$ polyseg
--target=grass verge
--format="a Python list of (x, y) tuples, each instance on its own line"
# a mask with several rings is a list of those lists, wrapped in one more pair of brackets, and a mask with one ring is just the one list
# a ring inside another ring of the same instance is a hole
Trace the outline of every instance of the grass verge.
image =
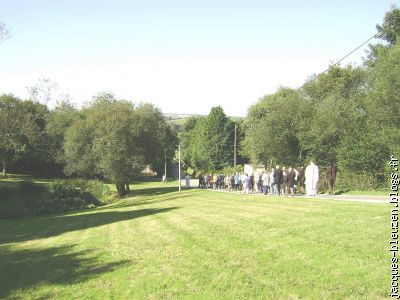
[(4, 275), (0, 282), (0, 298), (54, 298), (77, 299), (85, 298), (146, 299), (298, 299), (373, 299), (384, 298), (389, 290), (389, 254), (387, 250), (389, 206), (385, 204), (375, 204), (311, 199), (264, 197), (197, 190), (176, 191), (175, 183), (140, 183), (134, 185), (134, 196), (93, 210), (43, 216), (14, 220), (0, 220), (0, 274)]

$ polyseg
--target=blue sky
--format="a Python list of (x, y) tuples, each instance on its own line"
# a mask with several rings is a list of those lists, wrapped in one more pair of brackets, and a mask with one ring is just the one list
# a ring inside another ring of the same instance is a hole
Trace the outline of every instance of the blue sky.
[[(375, 34), (375, 25), (382, 22), (385, 13), (395, 1), (288, 1), (280, 3), (276, 1), (121, 1), (88, 1), (0, 0), (0, 21), (12, 29), (12, 37), (0, 45), (0, 93), (11, 93), (23, 98), (28, 98), (27, 86), (32, 86), (42, 77), (49, 78), (59, 86), (57, 93), (69, 92), (72, 102), (80, 105), (99, 92), (111, 90), (117, 97), (139, 102), (151, 102), (165, 112), (207, 114), (213, 105), (221, 105), (228, 115), (245, 116), (249, 106), (265, 95), (276, 91), (280, 86), (299, 87), (313, 74), (320, 72)], [(360, 49), (342, 63), (360, 63), (365, 50)]]

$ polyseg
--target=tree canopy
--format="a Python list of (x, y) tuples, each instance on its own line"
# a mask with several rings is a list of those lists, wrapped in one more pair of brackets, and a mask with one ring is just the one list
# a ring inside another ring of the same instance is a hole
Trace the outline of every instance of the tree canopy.
[(235, 123), (226, 116), (221, 106), (217, 106), (212, 108), (207, 117), (193, 117), (188, 119), (184, 125), (182, 131), (179, 136), (181, 140), (183, 152), (183, 160), (189, 165), (197, 169), (205, 171), (208, 170), (220, 170), (225, 167), (233, 165), (233, 156), (234, 134)]
[(64, 143), (65, 161), (65, 172), (70, 175), (75, 174), (86, 177), (97, 176), (103, 177), (115, 183), (120, 196), (129, 193), (129, 182), (136, 176), (148, 165), (157, 166), (164, 157), (164, 153), (172, 155), (176, 138), (172, 130), (165, 121), (160, 111), (149, 104), (142, 104), (136, 107), (130, 102), (116, 99), (111, 95), (102, 94), (95, 98), (83, 112), (83, 118), (77, 121), (67, 130)]

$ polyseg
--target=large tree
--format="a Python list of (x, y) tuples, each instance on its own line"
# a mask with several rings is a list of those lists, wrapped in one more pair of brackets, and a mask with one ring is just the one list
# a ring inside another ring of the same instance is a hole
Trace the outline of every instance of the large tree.
[(16, 171), (24, 173), (49, 174), (52, 168), (52, 164), (48, 164), (51, 160), (48, 154), (49, 142), (46, 133), (47, 120), (49, 113), (47, 106), (40, 103), (29, 100), (19, 102), (26, 117), (28, 115), (32, 122), (32, 126), (35, 128), (34, 135), (30, 137), (29, 141), (26, 145), (25, 150), (22, 155), (17, 156), (15, 160), (10, 164), (10, 168)]
[(30, 108), (32, 108), (32, 104), (24, 102), (12, 95), (6, 95), (4, 94), (0, 96), (0, 157), (3, 167), (3, 176), (7, 176), (7, 167), (8, 163), (20, 157), (28, 151), (29, 147), (38, 137), (40, 132), (41, 120), (37, 116)]
[[(129, 182), (136, 176), (148, 165), (154, 165), (164, 158), (164, 152), (172, 157), (175, 138), (172, 131), (168, 131), (166, 123), (159, 110), (148, 104), (142, 104), (135, 108), (131, 102), (118, 100), (109, 94), (101, 94), (83, 111), (84, 118), (76, 122), (67, 130), (64, 146), (66, 165), (65, 170), (67, 174), (77, 174), (83, 176), (101, 176), (115, 182), (119, 195), (123, 196), (129, 193)], [(168, 137), (173, 140), (168, 142)], [(170, 146), (166, 144), (172, 142)]]
[(346, 136), (348, 142), (365, 124), (365, 117), (366, 113), (364, 100), (367, 93), (367, 86), (365, 69), (349, 66), (343, 68), (339, 66), (331, 66), (328, 71), (315, 76), (305, 83), (302, 90), (306, 99), (310, 102), (308, 123), (304, 130), (300, 133), (299, 137), (303, 151), (306, 157), (316, 159), (319, 163), (324, 164), (332, 162), (337, 162), (337, 150), (343, 144), (343, 140)]
[(184, 132), (180, 134), (181, 140), (184, 148), (183, 152), (185, 161), (189, 162), (191, 166), (201, 170), (220, 170), (225, 167), (233, 165), (234, 122), (229, 118), (228, 118), (221, 107), (217, 106), (212, 108), (208, 116), (199, 118), (190, 118), (184, 126)]
[(373, 66), (379, 54), (378, 53), (393, 46), (398, 42), (400, 35), (400, 9), (394, 6), (393, 6), (391, 10), (386, 13), (382, 24), (377, 24), (376, 28), (378, 32), (376, 37), (381, 39), (384, 43), (378, 43), (374, 45), (370, 44), (367, 59), (365, 59), (365, 65), (369, 66)]
[(81, 119), (82, 117), (81, 113), (68, 101), (62, 101), (50, 112), (47, 118), (46, 132), (47, 138), (47, 151), (49, 159), (55, 163), (61, 165), (65, 164), (64, 149), (64, 140), (65, 134), (68, 128), (72, 126), (72, 124)]
[(271, 159), (275, 162), (286, 164), (292, 164), (296, 163), (301, 155), (301, 148), (298, 137), (304, 126), (307, 121), (307, 117), (310, 112), (309, 106), (309, 101), (305, 100), (299, 91), (287, 88), (281, 88), (277, 93), (266, 96), (250, 108), (245, 122), (246, 134), (244, 145), (247, 154), (253, 163), (269, 163)]
[(383, 21), (382, 25), (377, 25), (376, 27), (378, 31), (379, 37), (385, 41), (391, 46), (395, 45), (398, 41), (400, 36), (400, 9), (395, 7), (392, 7), (392, 9), (386, 13)]
[(396, 139), (400, 134), (400, 67), (399, 63), (400, 59), (400, 44), (398, 41), (395, 45), (388, 49), (379, 51), (375, 64), (368, 71), (368, 80), (370, 87), (370, 91), (367, 98), (367, 110), (370, 117), (369, 124), (369, 130), (376, 143), (379, 143), (383, 154), (386, 153), (385, 157), (379, 156), (379, 160), (384, 164), (387, 159), (389, 150), (394, 154), (400, 155), (400, 146)]

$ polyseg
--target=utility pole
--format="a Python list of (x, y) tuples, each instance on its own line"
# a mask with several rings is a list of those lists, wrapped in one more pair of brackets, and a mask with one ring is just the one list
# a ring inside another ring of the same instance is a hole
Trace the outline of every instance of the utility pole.
[(236, 168), (236, 152), (237, 136), (237, 124), (235, 123), (234, 139), (234, 168)]
[(167, 166), (166, 153), (164, 153), (165, 163), (164, 170), (165, 182), (167, 177), (167, 175), (166, 177), (167, 173)]
[(179, 178), (178, 177), (179, 185), (178, 183), (179, 188), (179, 192), (181, 192), (181, 147), (179, 143), (178, 153), (180, 154), (178, 154), (179, 160), (179, 167), (178, 176)]

